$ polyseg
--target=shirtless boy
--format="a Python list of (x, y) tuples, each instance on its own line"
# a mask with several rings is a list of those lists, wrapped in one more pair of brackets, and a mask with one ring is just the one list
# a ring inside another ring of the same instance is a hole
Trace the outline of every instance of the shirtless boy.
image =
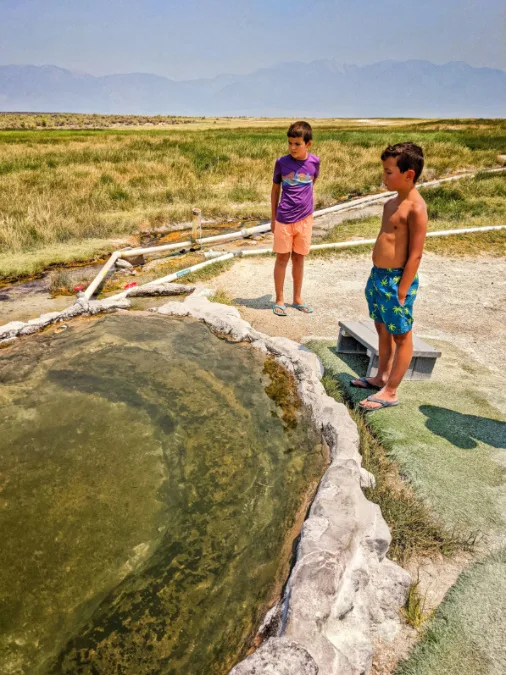
[(373, 377), (355, 379), (351, 384), (356, 387), (379, 390), (376, 394), (369, 396), (360, 402), (360, 407), (367, 411), (398, 405), (397, 390), (411, 362), (413, 349), (412, 337), (413, 307), (418, 287), (418, 270), (421, 260), (427, 227), (427, 212), (425, 202), (418, 192), (415, 185), (423, 169), (424, 161), (422, 148), (410, 142), (406, 142), (387, 147), (381, 156), (383, 167), (383, 182), (387, 189), (398, 193), (384, 205), (381, 229), (375, 244), (372, 256), (373, 266), (365, 291), (371, 317), (374, 321), (379, 338), (379, 362), (377, 374)]

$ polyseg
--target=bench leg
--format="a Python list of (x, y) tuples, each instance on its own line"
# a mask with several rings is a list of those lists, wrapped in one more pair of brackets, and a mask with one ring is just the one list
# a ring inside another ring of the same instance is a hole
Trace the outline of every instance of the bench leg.
[(368, 349), (352, 336), (348, 335), (341, 330), (338, 337), (337, 345), (336, 349), (337, 353), (352, 354), (365, 354)]
[(369, 361), (366, 377), (374, 377), (378, 372), (379, 359), (378, 355), (371, 355)]

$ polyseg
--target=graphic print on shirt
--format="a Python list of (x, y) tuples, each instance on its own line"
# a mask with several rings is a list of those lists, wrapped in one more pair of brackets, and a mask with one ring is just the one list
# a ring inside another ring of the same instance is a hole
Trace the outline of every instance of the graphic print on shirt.
[(313, 177), (309, 174), (301, 172), (292, 172), (282, 177), (282, 185), (293, 186), (306, 185), (313, 182)]

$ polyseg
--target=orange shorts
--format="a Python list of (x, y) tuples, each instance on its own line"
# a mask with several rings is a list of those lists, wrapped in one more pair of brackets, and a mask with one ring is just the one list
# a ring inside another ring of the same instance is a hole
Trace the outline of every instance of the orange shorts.
[(299, 221), (292, 223), (283, 223), (275, 222), (273, 251), (277, 253), (287, 253), (293, 251), (301, 255), (308, 255), (311, 242), (313, 219), (313, 215), (310, 215)]

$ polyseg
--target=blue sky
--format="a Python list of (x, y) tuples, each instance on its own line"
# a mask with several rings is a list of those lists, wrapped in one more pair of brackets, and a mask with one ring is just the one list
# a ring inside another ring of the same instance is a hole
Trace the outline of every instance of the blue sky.
[(176, 0), (0, 0), (0, 65), (13, 64), (55, 65), (96, 75), (130, 72), (150, 72), (176, 79), (208, 77), (224, 73), (244, 73), (285, 61), (310, 61), (330, 58), (342, 63), (362, 65), (385, 59), (425, 59), (437, 63), (465, 61), (471, 65), (506, 69), (506, 2), (500, 0), (292, 0)]

